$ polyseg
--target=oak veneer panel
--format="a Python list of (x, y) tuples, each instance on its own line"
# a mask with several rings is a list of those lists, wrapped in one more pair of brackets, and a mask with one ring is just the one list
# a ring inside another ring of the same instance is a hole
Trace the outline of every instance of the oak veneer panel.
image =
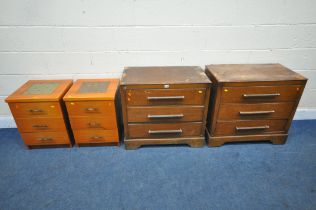
[[(206, 89), (150, 89), (140, 90), (127, 90), (126, 96), (127, 104), (128, 106), (151, 105), (204, 105), (205, 95)], [(161, 99), (155, 99), (155, 97), (159, 97)]]
[(25, 143), (26, 144), (30, 146), (37, 145), (44, 145), (42, 146), (49, 145), (69, 145), (70, 140), (67, 132), (66, 131), (64, 132), (46, 132), (26, 133), (21, 133), (21, 135)]
[(203, 120), (204, 110), (204, 106), (148, 106), (144, 107), (128, 107), (128, 121), (131, 122), (147, 122), (151, 123), (156, 122), (166, 122), (171, 121), (175, 122), (190, 121), (201, 121), (202, 118)]
[(98, 117), (92, 116), (71, 117), (70, 120), (72, 128), (73, 129), (77, 130), (86, 129), (103, 129), (101, 130), (108, 129), (117, 129), (117, 125), (113, 123), (113, 119), (110, 117), (104, 117), (99, 115)]
[(295, 103), (293, 102), (288, 102), (284, 103), (261, 103), (243, 104), (223, 103), (219, 109), (218, 118), (220, 120), (230, 120), (237, 119), (235, 120), (256, 119), (288, 119), (290, 116), (295, 105)]
[(34, 132), (53, 131), (66, 131), (65, 123), (63, 118), (59, 118), (53, 117), (55, 118), (48, 118), (40, 117), (38, 118), (16, 118), (15, 121), (20, 132)]
[[(284, 132), (287, 121), (288, 120), (254, 120), (256, 121), (250, 120), (244, 120), (242, 121), (218, 121), (216, 125), (215, 134), (216, 135), (228, 135), (226, 136), (235, 135), (256, 134), (268, 133), (275, 132)], [(239, 128), (242, 130), (237, 130)]]
[(154, 123), (148, 124), (130, 124), (128, 125), (129, 133), (130, 137), (135, 138), (152, 138), (173, 137), (181, 137), (194, 136), (198, 136), (201, 134), (202, 126), (202, 122), (198, 122), (200, 123), (176, 123), (152, 124)]
[(94, 130), (89, 129), (85, 130), (74, 130), (74, 136), (77, 144), (86, 143), (103, 143), (114, 142), (118, 143), (119, 139), (118, 133), (117, 130)]
[(109, 117), (113, 116), (113, 112), (115, 112), (115, 102), (113, 101), (97, 101), (91, 100), (93, 101), (67, 101), (66, 104), (67, 109), (69, 116), (105, 116)]
[(8, 103), (13, 116), (16, 118), (35, 117), (53, 117), (60, 116), (63, 114), (62, 109), (59, 102), (27, 102), (29, 103), (23, 102), (21, 103), (16, 102), (10, 103)]
[[(221, 102), (224, 103), (238, 103), (243, 102), (247, 103), (252, 102), (278, 102), (295, 101), (299, 98), (304, 87), (303, 85), (292, 85), (288, 86), (258, 86), (236, 87), (227, 87), (223, 88)], [(262, 94), (270, 94), (268, 95), (259, 97)], [(254, 95), (251, 97), (248, 95)]]

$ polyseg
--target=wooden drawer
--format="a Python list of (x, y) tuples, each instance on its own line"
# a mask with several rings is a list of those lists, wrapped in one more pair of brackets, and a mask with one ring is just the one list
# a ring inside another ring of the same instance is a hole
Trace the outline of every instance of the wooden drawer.
[(285, 129), (285, 125), (286, 127), (287, 120), (246, 120), (244, 121), (220, 121), (216, 123), (215, 134), (216, 135), (244, 135), (253, 134), (272, 133), (283, 132)]
[(66, 131), (66, 128), (65, 123), (63, 118), (47, 118), (40, 117), (36, 118), (16, 118), (15, 120), (18, 128), (20, 132), (38, 132), (57, 131)]
[(85, 129), (109, 129), (117, 129), (117, 127), (114, 113), (112, 113), (113, 117), (105, 117), (101, 116), (95, 117), (97, 116), (87, 117), (70, 117), (70, 120), (72, 129), (76, 130)]
[(204, 105), (205, 101), (205, 95), (206, 89), (148, 89), (144, 90), (138, 89), (131, 89), (126, 91), (126, 101), (129, 106), (142, 105)]
[(196, 136), (200, 136), (202, 132), (202, 123), (196, 122), (192, 123), (177, 123), (155, 124), (129, 124), (128, 127), (129, 137), (132, 138), (156, 138), (175, 137)]
[(101, 115), (105, 117), (109, 117), (113, 116), (113, 113), (115, 113), (115, 106), (114, 101), (76, 101), (74, 102), (66, 102), (66, 105), (69, 116), (97, 116)]
[(89, 129), (91, 130), (76, 130), (72, 133), (74, 133), (75, 141), (77, 144), (84, 143), (99, 143), (114, 142), (118, 142), (119, 140), (118, 134), (117, 130), (93, 130)]
[(28, 102), (26, 103), (9, 103), (10, 108), (12, 113), (15, 118), (35, 117), (44, 116), (62, 116), (62, 113), (60, 105), (58, 102)]
[(294, 102), (290, 102), (286, 103), (266, 103), (244, 104), (229, 104), (231, 103), (222, 104), (219, 109), (218, 119), (221, 120), (244, 119), (287, 119), (289, 118), (294, 107)]
[(27, 145), (45, 145), (64, 144), (70, 144), (70, 141), (67, 132), (38, 132), (36, 133), (21, 133), (22, 138)]
[(146, 107), (127, 107), (128, 122), (165, 122), (176, 121), (174, 122), (181, 121), (203, 121), (204, 110), (204, 106), (153, 106), (150, 106)]
[(250, 102), (273, 102), (292, 101), (296, 101), (301, 94), (302, 90), (303, 90), (303, 86), (297, 85), (293, 85), (289, 86), (260, 86), (238, 87), (224, 87), (222, 92), (221, 103), (236, 102), (238, 103), (243, 102), (249, 103)]

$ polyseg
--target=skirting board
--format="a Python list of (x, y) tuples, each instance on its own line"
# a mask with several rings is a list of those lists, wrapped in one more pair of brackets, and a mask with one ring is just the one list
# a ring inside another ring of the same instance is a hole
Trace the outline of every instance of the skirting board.
[[(315, 119), (316, 121), (316, 109), (297, 109), (296, 113), (294, 117), (294, 120), (306, 120)], [(14, 120), (12, 116), (0, 116), (0, 128), (16, 128), (16, 125)]]

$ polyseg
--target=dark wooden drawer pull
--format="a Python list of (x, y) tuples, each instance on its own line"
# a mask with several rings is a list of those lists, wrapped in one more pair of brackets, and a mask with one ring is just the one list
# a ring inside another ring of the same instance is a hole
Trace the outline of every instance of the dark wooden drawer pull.
[(44, 124), (42, 125), (35, 125), (31, 126), (34, 128), (41, 129), (47, 129), (48, 127), (49, 126)]
[(262, 130), (269, 129), (270, 126), (266, 125), (265, 126), (261, 126), (247, 127), (237, 127), (236, 125), (236, 130), (239, 131), (255, 130)]
[(148, 100), (181, 100), (185, 98), (184, 96), (163, 96), (159, 97), (147, 97)]
[(52, 141), (54, 139), (50, 137), (42, 137), (44, 138), (40, 138), (37, 140), (44, 141)]
[(174, 114), (172, 115), (148, 115), (147, 117), (150, 119), (159, 119), (174, 118), (182, 118), (185, 116), (182, 114)]
[(30, 109), (29, 112), (34, 113), (42, 113), (44, 111), (40, 109)]
[(89, 122), (88, 125), (89, 127), (93, 128), (97, 128), (101, 127), (101, 124), (99, 123), (91, 122), (93, 123)]
[(262, 115), (275, 113), (275, 110), (269, 110), (267, 111), (240, 111), (239, 114), (242, 115)]
[(243, 94), (243, 97), (246, 98), (250, 98), (265, 97), (273, 97), (280, 96), (280, 93), (273, 93), (271, 94)]
[(151, 134), (180, 134), (182, 133), (182, 129), (178, 129), (176, 130), (149, 130), (148, 133)]
[(103, 139), (103, 136), (94, 136), (90, 137), (91, 139), (96, 140)]
[(89, 112), (96, 111), (97, 111), (97, 108), (86, 108), (85, 110)]

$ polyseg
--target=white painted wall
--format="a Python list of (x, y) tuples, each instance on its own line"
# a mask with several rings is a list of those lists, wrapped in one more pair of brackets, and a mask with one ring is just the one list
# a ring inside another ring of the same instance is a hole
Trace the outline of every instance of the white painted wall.
[(0, 0), (0, 118), (10, 116), (10, 112), (3, 100), (9, 94), (29, 79), (82, 78), (109, 77), (119, 77), (124, 66), (161, 65), (201, 65), (216, 63), (280, 63), (308, 77), (309, 81), (299, 108), (304, 109), (316, 109), (316, 0), (310, 0), (162, 0), (8, 0)]

